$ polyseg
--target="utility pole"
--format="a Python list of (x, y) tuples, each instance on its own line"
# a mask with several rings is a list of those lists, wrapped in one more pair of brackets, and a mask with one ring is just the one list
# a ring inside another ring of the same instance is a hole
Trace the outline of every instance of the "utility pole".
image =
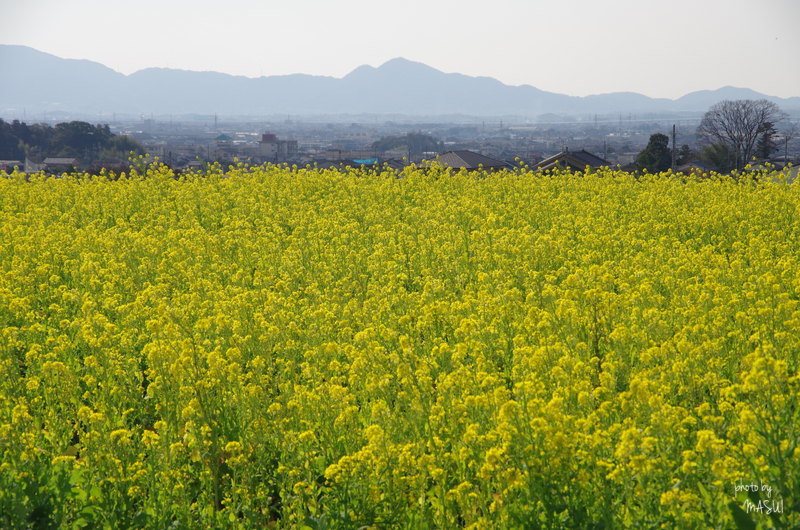
[(785, 148), (784, 157), (784, 165), (785, 167), (788, 163), (788, 134), (785, 134), (784, 137)]

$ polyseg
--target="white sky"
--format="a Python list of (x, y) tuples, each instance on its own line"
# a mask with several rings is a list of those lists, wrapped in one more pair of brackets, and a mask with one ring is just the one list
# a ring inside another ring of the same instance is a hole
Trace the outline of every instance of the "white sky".
[(619, 91), (639, 92), (652, 97), (676, 98), (692, 91), (733, 85), (780, 97), (800, 96), (800, 0), (390, 0), (136, 0), (0, 0), (0, 44), (26, 45), (62, 57), (94, 60), (126, 74), (151, 66), (199, 70), (211, 70), (249, 76), (302, 73), (340, 77), (362, 64), (377, 66), (396, 56), (422, 62), (443, 71), (494, 77), (509, 85), (529, 84), (541, 89), (578, 96)]

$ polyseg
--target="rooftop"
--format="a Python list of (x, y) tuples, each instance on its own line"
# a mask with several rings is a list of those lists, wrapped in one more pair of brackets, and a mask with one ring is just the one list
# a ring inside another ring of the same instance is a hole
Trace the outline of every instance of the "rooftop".
[(610, 166), (610, 163), (604, 159), (584, 150), (576, 151), (565, 150), (542, 161), (535, 165), (533, 169), (538, 169), (544, 171), (559, 166), (579, 170), (583, 170), (587, 166), (594, 168), (598, 168), (604, 166)]
[(44, 164), (53, 165), (77, 165), (77, 158), (53, 157), (47, 157), (43, 162)]
[(466, 150), (458, 150), (444, 153), (434, 159), (425, 161), (427, 165), (438, 163), (440, 166), (457, 169), (477, 169), (481, 168), (491, 169), (504, 168), (509, 167), (507, 163), (478, 153)]

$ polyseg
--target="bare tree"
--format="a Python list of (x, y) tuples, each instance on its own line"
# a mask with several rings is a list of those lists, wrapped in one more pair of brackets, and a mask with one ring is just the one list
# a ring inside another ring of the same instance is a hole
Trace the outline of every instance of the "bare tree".
[(710, 144), (718, 143), (727, 146), (735, 159), (731, 161), (736, 168), (741, 168), (752, 156), (755, 150), (756, 143), (766, 124), (775, 124), (785, 118), (786, 114), (774, 103), (761, 98), (761, 100), (726, 100), (712, 106), (705, 114), (697, 131), (698, 137)]

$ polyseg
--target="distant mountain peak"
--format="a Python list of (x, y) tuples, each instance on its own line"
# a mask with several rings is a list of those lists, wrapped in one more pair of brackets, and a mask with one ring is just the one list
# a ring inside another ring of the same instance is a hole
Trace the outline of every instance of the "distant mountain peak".
[(410, 60), (402, 57), (398, 57), (387, 61), (377, 68), (378, 70), (392, 72), (397, 72), (401, 73), (408, 72), (445, 74), (441, 71), (424, 63)]
[(423, 67), (427, 69), (433, 69), (433, 68), (423, 63), (415, 61), (410, 60), (403, 57), (397, 57), (387, 61), (382, 64), (379, 68), (385, 68), (406, 67), (410, 66), (419, 67)]
[(344, 77), (347, 78), (358, 78), (370, 75), (380, 74), (401, 75), (428, 73), (444, 74), (442, 72), (423, 63), (409, 60), (401, 57), (397, 57), (389, 60), (376, 67), (369, 65), (362, 65), (356, 68)]
[(215, 72), (201, 72), (163, 68), (148, 68), (127, 76), (92, 61), (64, 59), (23, 46), (0, 45), (0, 64), (13, 74), (0, 83), (0, 116), (39, 112), (52, 112), (92, 114), (117, 112), (178, 114), (211, 113), (258, 116), (281, 114), (374, 114), (498, 116), (508, 115), (534, 117), (546, 114), (593, 114), (627, 112), (701, 112), (723, 99), (769, 99), (787, 110), (800, 109), (800, 98), (774, 98), (746, 89), (730, 87), (692, 93), (677, 100), (656, 99), (633, 93), (616, 93), (582, 97), (575, 97), (542, 91), (529, 85), (509, 86), (493, 78), (443, 72), (426, 64), (401, 57), (392, 58), (379, 66), (363, 65), (341, 78), (301, 74), (251, 78)]
[(344, 76), (344, 78), (357, 77), (370, 74), (376, 71), (376, 68), (370, 65), (365, 64), (360, 66), (359, 66)]

